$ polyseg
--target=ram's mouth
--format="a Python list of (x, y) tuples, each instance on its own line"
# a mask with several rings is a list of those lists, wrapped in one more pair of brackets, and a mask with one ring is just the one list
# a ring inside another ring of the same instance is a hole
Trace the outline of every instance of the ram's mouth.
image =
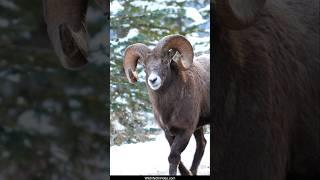
[(153, 90), (158, 90), (160, 88), (161, 84), (162, 83), (156, 83), (158, 84), (150, 85), (149, 83), (150, 88)]

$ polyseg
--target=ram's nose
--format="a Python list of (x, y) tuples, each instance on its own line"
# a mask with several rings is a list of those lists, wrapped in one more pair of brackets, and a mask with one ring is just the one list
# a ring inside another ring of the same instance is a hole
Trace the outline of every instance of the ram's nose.
[(160, 88), (161, 84), (161, 79), (156, 73), (152, 72), (148, 78), (148, 83), (150, 88), (154, 90), (156, 90)]
[(157, 81), (157, 77), (149, 77), (149, 81), (152, 85), (153, 84)]

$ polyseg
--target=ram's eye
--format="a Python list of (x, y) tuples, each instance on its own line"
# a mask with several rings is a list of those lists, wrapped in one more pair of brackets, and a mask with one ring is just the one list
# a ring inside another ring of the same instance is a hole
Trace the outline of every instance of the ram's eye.
[(170, 59), (166, 58), (163, 60), (164, 65), (165, 64), (166, 64), (170, 63)]

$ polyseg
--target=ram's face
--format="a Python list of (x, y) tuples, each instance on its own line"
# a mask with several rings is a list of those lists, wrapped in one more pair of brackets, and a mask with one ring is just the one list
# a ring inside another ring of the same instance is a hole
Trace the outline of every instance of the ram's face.
[(169, 85), (172, 73), (172, 71), (176, 72), (183, 71), (189, 69), (193, 62), (193, 50), (192, 46), (188, 40), (184, 36), (178, 35), (168, 35), (160, 40), (153, 50), (151, 50), (144, 44), (140, 43), (136, 43), (127, 47), (124, 53), (124, 60), (123, 65), (126, 76), (129, 82), (133, 84), (136, 82), (138, 77), (136, 69), (138, 62), (143, 64), (146, 75), (146, 83), (151, 89), (156, 91), (162, 87), (162, 86)]
[(169, 50), (168, 52), (163, 53), (159, 55), (149, 54), (144, 62), (144, 68), (146, 75), (146, 82), (149, 87), (153, 90), (157, 90), (161, 88), (163, 85), (167, 83), (170, 78), (171, 74), (171, 65), (172, 59), (174, 55), (174, 51), (173, 50)]

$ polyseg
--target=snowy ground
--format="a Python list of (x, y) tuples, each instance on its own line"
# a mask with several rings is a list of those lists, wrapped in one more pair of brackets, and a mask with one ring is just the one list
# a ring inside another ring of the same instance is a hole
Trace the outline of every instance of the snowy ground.
[[(169, 166), (167, 158), (169, 154), (170, 148), (168, 143), (163, 133), (156, 136), (156, 140), (143, 143), (131, 144), (126, 144), (119, 146), (112, 146), (110, 150), (110, 174), (113, 175), (168, 175), (168, 168)], [(205, 135), (207, 142), (207, 144), (204, 155), (198, 169), (198, 175), (210, 175), (210, 134)], [(181, 159), (187, 168), (190, 168), (195, 150), (196, 146), (195, 140), (193, 136), (189, 143), (187, 147), (181, 156)]]

